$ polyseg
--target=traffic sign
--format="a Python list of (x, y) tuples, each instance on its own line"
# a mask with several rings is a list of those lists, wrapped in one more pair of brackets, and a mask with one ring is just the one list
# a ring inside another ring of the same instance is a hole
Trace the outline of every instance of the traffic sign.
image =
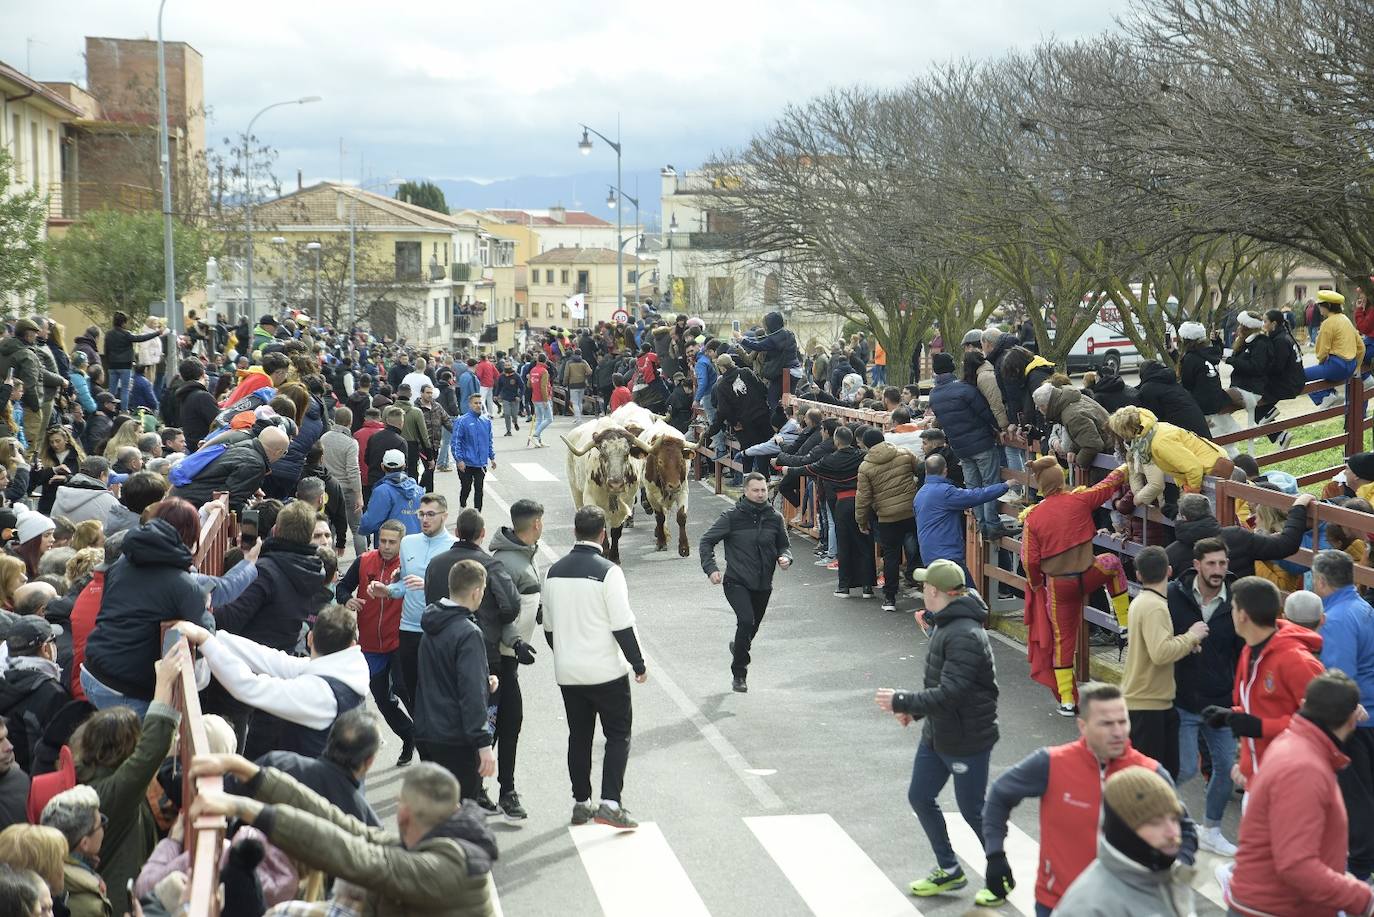
[(627, 311), (623, 309), (617, 309), (612, 314), (611, 318), (614, 323), (628, 323), (629, 319), (629, 315)]

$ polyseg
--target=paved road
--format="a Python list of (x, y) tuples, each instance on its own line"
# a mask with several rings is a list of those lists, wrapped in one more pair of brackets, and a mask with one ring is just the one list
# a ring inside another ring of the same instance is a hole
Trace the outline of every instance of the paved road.
[[(1016, 812), (1009, 853), (1022, 887), (1000, 912), (974, 908), (971, 900), (984, 864), (978, 843), (956, 812), (950, 787), (943, 796), (956, 846), (972, 879), (968, 889), (942, 898), (914, 900), (905, 894), (906, 885), (935, 865), (905, 795), (918, 728), (902, 729), (871, 702), (876, 687), (919, 687), (926, 643), (903, 596), (899, 615), (881, 612), (876, 601), (834, 599), (830, 573), (812, 565), (811, 544), (794, 537), (797, 566), (776, 576), (773, 599), (756, 644), (748, 695), (732, 694), (726, 647), (734, 621), (719, 587), (710, 587), (695, 556), (696, 539), (727, 504), (704, 488), (692, 488), (689, 524), (693, 558), (653, 550), (652, 521), (643, 516), (622, 542), (624, 565), (650, 676), (647, 684), (634, 687), (634, 734), (624, 802), (642, 824), (638, 833), (615, 835), (597, 826), (569, 828), (571, 801), (564, 760), (567, 738), (561, 702), (543, 640), (538, 662), (521, 671), (526, 710), (517, 775), (518, 789), (531, 816), (522, 826), (495, 825), (502, 855), (494, 876), (506, 915), (715, 915), (725, 917), (880, 915), (1031, 914), (1038, 815), (1029, 803)], [(522, 434), (497, 440), (499, 473), (489, 478), (485, 510), (489, 532), (508, 522), (509, 502), (526, 496), (547, 506), (542, 566), (566, 552), (572, 542), (571, 503), (564, 481), (564, 448), (555, 434), (545, 450), (525, 450)], [(1053, 714), (1050, 694), (1029, 681), (1023, 649), (1000, 636), (994, 645), (1001, 686), (1001, 741), (992, 753), (994, 775), (1040, 746), (1076, 737), (1074, 722)], [(390, 737), (368, 784), (368, 794), (385, 819), (393, 817), (401, 772), (392, 767), (398, 744)], [(448, 473), (437, 484), (457, 513), (457, 477)], [(1219, 900), (1209, 857), (1196, 884)], [(1183, 791), (1191, 811), (1201, 813), (1201, 789), (1196, 780)], [(1232, 806), (1225, 830), (1234, 839), (1239, 806)], [(1199, 914), (1223, 912), (1199, 895)], [(551, 434), (567, 431), (571, 421), (559, 418)]]

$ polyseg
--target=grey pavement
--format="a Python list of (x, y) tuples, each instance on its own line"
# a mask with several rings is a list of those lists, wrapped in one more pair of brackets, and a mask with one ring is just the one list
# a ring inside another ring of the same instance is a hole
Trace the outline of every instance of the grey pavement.
[[(509, 916), (707, 914), (725, 916), (1030, 914), (1039, 812), (1029, 800), (1014, 813), (1010, 855), (1020, 886), (1013, 900), (998, 910), (972, 906), (985, 862), (955, 807), (951, 783), (941, 798), (970, 883), (967, 889), (937, 898), (911, 899), (905, 888), (934, 867), (930, 849), (905, 797), (920, 727), (903, 728), (876, 708), (872, 696), (878, 687), (920, 687), (926, 642), (910, 613), (916, 603), (902, 595), (897, 614), (881, 612), (878, 600), (833, 598), (833, 573), (812, 565), (811, 542), (793, 536), (794, 567), (777, 573), (772, 601), (755, 645), (747, 695), (731, 693), (727, 643), (733, 634), (733, 617), (719, 587), (709, 585), (696, 556), (697, 539), (728, 503), (695, 483), (690, 493), (689, 532), (693, 557), (654, 551), (652, 518), (641, 513), (622, 541), (623, 564), (648, 666), (648, 683), (633, 686), (635, 725), (623, 802), (644, 827), (619, 837), (598, 826), (569, 828), (571, 798), (565, 764), (566, 726), (546, 644), (537, 638), (538, 662), (520, 670), (526, 712), (517, 768), (517, 788), (531, 817), (520, 826), (492, 823), (502, 853), (494, 873), (502, 911)], [(571, 420), (560, 417), (545, 437), (547, 449), (524, 449), (524, 433), (496, 439), (499, 470), (489, 477), (484, 511), (489, 534), (508, 522), (508, 503), (527, 496), (547, 507), (542, 568), (572, 545), (572, 504), (564, 479), (565, 450), (557, 434), (571, 429)], [(1055, 715), (1050, 692), (1030, 681), (1023, 647), (994, 634), (1000, 686), (1001, 739), (992, 755), (993, 776), (1042, 745), (1068, 742), (1078, 735), (1073, 721)], [(392, 820), (403, 770), (393, 768), (399, 742), (387, 732), (387, 744), (367, 782), (367, 792), (383, 819)], [(449, 472), (436, 480), (457, 515), (458, 476)], [(1181, 793), (1190, 810), (1201, 815), (1202, 787), (1197, 779)], [(1207, 857), (1194, 884), (1219, 898), (1215, 882), (1204, 883), (1217, 859)], [(1229, 808), (1225, 832), (1235, 840), (1239, 801)], [(1223, 913), (1200, 893), (1198, 913)], [(600, 773), (599, 739), (593, 786)]]

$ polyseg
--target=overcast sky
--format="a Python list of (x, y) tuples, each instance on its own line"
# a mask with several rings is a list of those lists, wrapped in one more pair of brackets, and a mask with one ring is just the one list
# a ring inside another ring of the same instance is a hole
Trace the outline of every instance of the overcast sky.
[[(296, 96), (321, 95), (322, 103), (273, 111), (258, 121), (258, 136), (280, 151), (277, 174), (288, 181), (301, 168), (307, 179), (339, 177), (339, 139), (347, 150), (344, 173), (356, 179), (363, 158), (369, 175), (489, 180), (532, 175), (568, 175), (614, 165), (610, 151), (600, 145), (588, 161), (577, 153), (580, 120), (613, 137), (620, 112), (626, 169), (696, 166), (716, 150), (741, 145), (785, 106), (842, 83), (896, 84), (935, 61), (961, 56), (985, 57), (1053, 35), (1069, 38), (1108, 29), (1127, 0), (695, 0), (689, 4), (528, 1), (470, 3), (265, 0), (167, 0), (165, 37), (188, 42), (203, 54), (211, 140), (236, 134), (262, 105)], [(83, 36), (155, 37), (158, 0), (4, 0), (0, 14), (0, 59), (41, 79), (84, 81)]]

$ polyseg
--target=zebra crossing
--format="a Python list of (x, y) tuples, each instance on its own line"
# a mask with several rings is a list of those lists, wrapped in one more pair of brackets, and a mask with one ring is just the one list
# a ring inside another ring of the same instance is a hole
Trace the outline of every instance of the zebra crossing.
[[(981, 843), (957, 812), (946, 812), (946, 822), (952, 844), (971, 880), (966, 890), (930, 899), (911, 898), (903, 884), (895, 883), (830, 814), (754, 816), (740, 818), (763, 851), (815, 917), (922, 917), (922, 906), (951, 914), (950, 907), (973, 911), (972, 893), (980, 885), (985, 861)], [(660, 824), (643, 821), (636, 832), (620, 832), (596, 824), (565, 829), (595, 894), (597, 908), (606, 917), (636, 917), (648, 913), (664, 917), (708, 917), (711, 913)], [(1038, 863), (1038, 841), (1013, 824), (1009, 828), (1005, 850), (1019, 884), (1002, 908), (981, 913), (1034, 917), (1034, 886)], [(1215, 874), (1216, 866), (1230, 861), (1199, 851), (1193, 883), (1199, 914), (1226, 912)], [(568, 913), (596, 913), (568, 902)], [(771, 913), (764, 904), (754, 911), (762, 917)], [(932, 864), (913, 868), (912, 878)], [(503, 913), (498, 899), (495, 912)]]

